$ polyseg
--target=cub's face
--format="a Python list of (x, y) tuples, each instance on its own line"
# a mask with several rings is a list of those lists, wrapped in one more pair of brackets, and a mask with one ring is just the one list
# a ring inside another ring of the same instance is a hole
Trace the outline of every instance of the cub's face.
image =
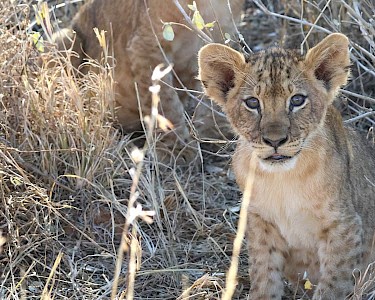
[(327, 108), (332, 102), (339, 87), (347, 81), (349, 60), (348, 41), (346, 37), (340, 34), (332, 34), (307, 53), (306, 57), (300, 56), (296, 52), (279, 48), (273, 48), (250, 56), (247, 60), (239, 53), (225, 46), (216, 44), (205, 46), (199, 53), (200, 78), (204, 86), (205, 93), (221, 105), (234, 129), (243, 139), (247, 141), (246, 146), (257, 155), (263, 167), (268, 170), (273, 170), (275, 166), (285, 169), (293, 168), (300, 152), (309, 147), (309, 139), (323, 126)]

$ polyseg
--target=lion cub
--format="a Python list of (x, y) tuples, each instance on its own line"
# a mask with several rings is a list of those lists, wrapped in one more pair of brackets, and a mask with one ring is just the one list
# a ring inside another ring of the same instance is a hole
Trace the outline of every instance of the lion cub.
[(232, 126), (239, 136), (239, 142), (233, 160), (233, 166), (239, 186), (244, 191), (250, 170), (249, 163), (253, 159), (256, 167), (248, 214), (248, 235), (250, 258), (251, 299), (281, 299), (283, 292), (283, 276), (292, 281), (302, 278), (305, 271), (315, 287), (313, 299), (343, 299), (354, 290), (352, 272), (355, 268), (362, 269), (374, 260), (375, 204), (375, 153), (373, 145), (353, 130), (344, 126), (341, 116), (332, 103), (339, 88), (347, 82), (350, 63), (347, 38), (341, 34), (331, 34), (309, 51), (306, 56), (300, 56), (297, 52), (278, 48), (272, 48), (247, 57), (223, 45), (211, 44), (202, 48), (199, 53), (199, 75), (206, 94), (222, 106)]
[[(138, 0), (89, 0), (82, 8), (72, 21), (71, 28), (67, 28), (53, 36), (60, 50), (71, 49), (79, 56), (71, 58), (75, 67), (84, 67), (88, 64), (80, 65), (89, 58), (101, 60), (103, 51), (95, 35), (93, 28), (105, 31), (109, 42), (108, 49), (109, 55), (113, 54), (115, 61), (114, 78), (116, 82), (115, 90), (116, 94), (117, 118), (125, 132), (142, 130), (142, 125), (140, 121), (140, 108), (143, 116), (150, 115), (152, 102), (149, 88), (151, 84), (151, 77), (153, 69), (158, 65), (166, 62), (166, 57), (174, 66), (174, 70), (185, 86), (191, 89), (195, 87), (195, 75), (197, 70), (196, 59), (197, 52), (203, 43), (196, 32), (189, 30), (183, 15), (172, 0), (154, 0), (150, 1)], [(196, 0), (199, 11), (206, 22), (218, 21), (212, 33), (213, 38), (217, 41), (222, 40), (221, 34), (234, 31), (232, 17), (238, 22), (244, 0), (230, 0), (233, 15), (230, 14), (227, 0)], [(181, 141), (189, 138), (187, 127), (184, 120), (184, 106), (173, 86), (175, 86), (173, 75), (169, 74), (167, 78), (163, 78), (166, 85), (162, 85), (160, 95), (161, 103), (158, 111), (172, 122)], [(166, 41), (163, 37), (163, 22), (172, 22), (176, 38), (172, 41)], [(191, 17), (192, 11), (188, 9), (188, 5), (194, 2), (189, 0), (178, 0), (182, 7)], [(172, 139), (172, 146), (176, 141)]]

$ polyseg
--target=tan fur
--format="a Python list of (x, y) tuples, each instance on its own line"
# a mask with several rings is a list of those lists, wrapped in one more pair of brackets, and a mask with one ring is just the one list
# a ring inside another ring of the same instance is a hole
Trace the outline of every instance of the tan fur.
[[(89, 0), (82, 8), (73, 21), (70, 29), (66, 29), (55, 35), (55, 39), (60, 49), (69, 49), (74, 41), (73, 50), (80, 56), (74, 59), (74, 63), (77, 68), (88, 57), (100, 60), (102, 54), (102, 50), (94, 33), (93, 28), (106, 31), (107, 39), (110, 43), (108, 48), (111, 56), (113, 50), (115, 61), (116, 100), (118, 108), (117, 113), (118, 120), (125, 131), (129, 132), (142, 129), (135, 86), (137, 84), (142, 112), (143, 115), (149, 115), (151, 107), (151, 96), (149, 90), (151, 79), (152, 70), (161, 63), (165, 63), (165, 59), (159, 48), (158, 40), (178, 75), (188, 88), (194, 88), (196, 69), (196, 55), (203, 43), (196, 33), (183, 26), (173, 25), (175, 36), (174, 42), (166, 41), (162, 36), (162, 22), (173, 22), (187, 25), (186, 21), (172, 0)], [(227, 0), (199, 0), (195, 3), (206, 22), (218, 21), (213, 32), (213, 37), (218, 41), (222, 41), (218, 23), (221, 27), (223, 32), (233, 32), (234, 28), (227, 4)], [(188, 139), (188, 132), (184, 120), (184, 107), (177, 93), (173, 89), (163, 86), (160, 95), (162, 101), (160, 110), (176, 127), (181, 139)], [(244, 0), (230, 0), (234, 19), (238, 21)], [(186, 5), (192, 1), (180, 0), (181, 5), (191, 17), (192, 13)], [(170, 73), (164, 81), (173, 87), (173, 77)], [(155, 37), (150, 24), (150, 19), (155, 32)]]
[[(239, 138), (237, 149), (233, 159), (233, 166), (238, 184), (244, 190), (249, 173), (249, 160), (255, 158), (257, 166), (248, 215), (248, 237), (250, 256), (251, 299), (281, 299), (283, 292), (283, 276), (293, 281), (301, 279), (305, 271), (315, 287), (313, 299), (343, 299), (354, 290), (352, 272), (355, 268), (362, 269), (375, 259), (373, 246), (375, 227), (375, 153), (373, 145), (352, 129), (343, 125), (342, 118), (332, 103), (339, 88), (347, 82), (349, 61), (348, 39), (342, 34), (331, 34), (308, 52), (305, 57), (289, 50), (274, 48), (250, 56), (246, 61), (241, 54), (223, 45), (213, 44), (203, 47), (199, 54), (200, 77), (207, 95), (221, 104)], [(301, 107), (291, 105), (290, 100), (296, 93), (308, 96)], [(256, 97), (260, 104), (259, 110), (245, 107), (245, 99)]]

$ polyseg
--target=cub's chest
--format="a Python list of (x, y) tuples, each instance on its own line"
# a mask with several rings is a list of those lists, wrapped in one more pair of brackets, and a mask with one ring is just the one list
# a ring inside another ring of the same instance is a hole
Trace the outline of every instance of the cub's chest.
[(328, 215), (327, 204), (331, 201), (324, 193), (324, 188), (315, 182), (288, 181), (284, 178), (276, 176), (277, 177), (255, 179), (251, 202), (250, 203), (250, 211), (259, 215), (266, 221), (274, 224), (289, 246), (295, 248), (316, 248), (320, 233), (324, 228)]

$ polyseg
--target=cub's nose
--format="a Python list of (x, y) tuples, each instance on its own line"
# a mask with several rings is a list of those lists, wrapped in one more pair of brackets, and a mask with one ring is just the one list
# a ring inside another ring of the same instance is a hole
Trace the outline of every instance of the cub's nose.
[(276, 149), (287, 142), (288, 140), (288, 136), (276, 137), (274, 137), (262, 136), (263, 142), (268, 145)]

